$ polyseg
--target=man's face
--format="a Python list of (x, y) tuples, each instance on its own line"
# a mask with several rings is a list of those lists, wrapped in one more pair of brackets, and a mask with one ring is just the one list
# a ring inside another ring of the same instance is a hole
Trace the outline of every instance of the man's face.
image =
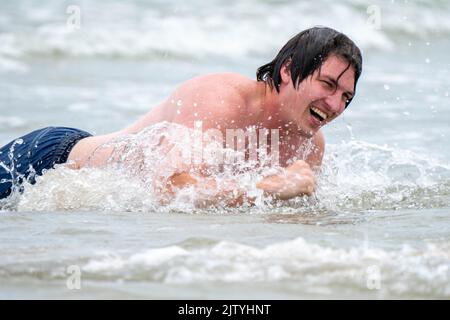
[(348, 62), (336, 56), (330, 56), (325, 60), (320, 69), (315, 71), (312, 75), (301, 82), (297, 89), (294, 88), (289, 70), (289, 67), (283, 67), (281, 71), (282, 83), (280, 87), (280, 103), (281, 101), (280, 116), (284, 123), (299, 130), (301, 134), (311, 138), (321, 127), (338, 117), (344, 110), (348, 100), (352, 98), (354, 94), (354, 83), (355, 75), (354, 68), (350, 66), (343, 74), (343, 71), (348, 67)]

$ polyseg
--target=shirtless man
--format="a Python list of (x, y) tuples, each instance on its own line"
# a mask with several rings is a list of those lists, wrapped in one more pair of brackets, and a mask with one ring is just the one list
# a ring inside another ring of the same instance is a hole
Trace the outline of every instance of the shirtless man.
[[(107, 149), (92, 158), (92, 154), (100, 146), (126, 134), (135, 134), (151, 125), (164, 121), (180, 124), (187, 127), (193, 128), (195, 121), (201, 121), (203, 130), (217, 129), (225, 133), (225, 129), (245, 129), (251, 127), (279, 130), (279, 163), (287, 169), (281, 174), (267, 177), (257, 183), (257, 187), (278, 199), (287, 199), (301, 195), (311, 195), (315, 188), (314, 169), (320, 167), (324, 151), (324, 138), (320, 128), (335, 119), (344, 111), (355, 95), (356, 84), (362, 70), (362, 57), (359, 49), (347, 36), (332, 29), (323, 27), (315, 27), (304, 31), (289, 40), (274, 59), (257, 70), (257, 81), (232, 73), (212, 74), (194, 78), (180, 85), (167, 100), (158, 105), (136, 122), (124, 129), (107, 135), (91, 136), (87, 133), (76, 129), (68, 133), (64, 132), (64, 128), (47, 128), (45, 134), (37, 131), (22, 137), (23, 143), (14, 145), (14, 141), (0, 149), (0, 168), (9, 168), (9, 172), (4, 173), (0, 172), (0, 179), (6, 180), (12, 176), (5, 154), (14, 146), (16, 154), (18, 148), (26, 148), (26, 141), (34, 144), (38, 141), (49, 140), (47, 136), (56, 136), (58, 144), (50, 145), (40, 158), (49, 159), (40, 164), (35, 161), (27, 160), (23, 157), (16, 159), (21, 168), (28, 167), (30, 163), (36, 167), (46, 162), (46, 169), (52, 168), (54, 164), (67, 162), (71, 168), (77, 169), (86, 166), (104, 166), (111, 154)], [(174, 187), (179, 188), (193, 184), (200, 184), (205, 177), (191, 172), (183, 172), (172, 176), (168, 182), (168, 188)], [(313, 149), (303, 160), (292, 161), (301, 145), (308, 140), (312, 141)], [(18, 178), (22, 179), (27, 176), (23, 171)], [(2, 198), (2, 185), (0, 180), (0, 198)], [(232, 199), (229, 204), (236, 204), (236, 199)], [(7, 195), (9, 190), (3, 189), (3, 194)], [(35, 169), (37, 175), (43, 170)], [(53, 135), (52, 130), (58, 131)], [(52, 157), (56, 153), (58, 158)], [(242, 196), (237, 203), (241, 203)]]

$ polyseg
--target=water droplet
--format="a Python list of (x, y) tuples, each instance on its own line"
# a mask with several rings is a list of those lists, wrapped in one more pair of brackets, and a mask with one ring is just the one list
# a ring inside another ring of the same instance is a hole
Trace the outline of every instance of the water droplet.
[(195, 101), (193, 104), (194, 107), (197, 107), (197, 103)]
[(194, 116), (197, 117), (198, 115), (198, 113), (194, 113)]
[(182, 104), (182, 101), (181, 100), (177, 100), (176, 106), (177, 105), (179, 108)]
[(428, 58), (426, 58), (425, 61), (427, 64), (430, 63), (430, 59)]
[(386, 84), (384, 84), (384, 89), (388, 91), (389, 89), (390, 91), (390, 86)]
[(404, 114), (402, 115), (409, 116), (410, 114), (410, 112), (406, 111), (402, 113)]
[(181, 114), (181, 111), (179, 110), (177, 110), (177, 114)]

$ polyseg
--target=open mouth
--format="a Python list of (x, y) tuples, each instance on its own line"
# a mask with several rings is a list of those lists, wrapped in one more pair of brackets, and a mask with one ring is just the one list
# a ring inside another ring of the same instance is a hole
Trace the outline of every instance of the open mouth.
[(313, 106), (311, 107), (310, 108), (310, 112), (312, 116), (313, 116), (320, 121), (323, 121), (327, 119), (327, 115), (323, 112), (317, 108)]

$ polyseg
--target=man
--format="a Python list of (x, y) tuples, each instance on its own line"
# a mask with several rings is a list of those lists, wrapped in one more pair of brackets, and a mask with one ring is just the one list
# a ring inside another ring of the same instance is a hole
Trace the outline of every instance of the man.
[[(20, 182), (25, 178), (30, 179), (30, 174), (42, 174), (42, 169), (50, 169), (57, 163), (67, 163), (70, 168), (77, 169), (88, 165), (100, 167), (106, 164), (111, 155), (111, 148), (98, 148), (125, 134), (135, 134), (152, 125), (166, 121), (193, 128), (196, 121), (201, 121), (203, 130), (216, 129), (226, 133), (226, 129), (246, 129), (252, 127), (279, 130), (279, 162), (286, 168), (282, 174), (269, 176), (257, 182), (257, 187), (277, 199), (289, 199), (296, 196), (313, 194), (315, 187), (314, 169), (320, 167), (324, 151), (324, 138), (320, 128), (338, 117), (354, 98), (357, 81), (362, 71), (362, 57), (359, 49), (347, 36), (327, 27), (315, 27), (304, 31), (289, 40), (274, 59), (257, 70), (257, 81), (232, 73), (215, 74), (197, 77), (180, 85), (167, 100), (161, 103), (132, 125), (124, 129), (107, 135), (91, 136), (87, 133), (76, 129), (62, 128), (47, 128), (36, 131), (15, 141), (0, 149), (0, 198), (7, 196), (16, 185), (11, 180)], [(215, 182), (200, 172), (190, 169), (172, 175), (167, 181), (167, 192), (172, 193), (188, 185), (215, 187)], [(249, 199), (241, 192), (237, 194), (228, 190), (217, 190), (218, 199), (227, 198), (228, 205), (238, 205)], [(300, 155), (306, 160), (297, 160), (299, 148), (308, 141), (312, 141), (312, 149), (308, 154)]]

